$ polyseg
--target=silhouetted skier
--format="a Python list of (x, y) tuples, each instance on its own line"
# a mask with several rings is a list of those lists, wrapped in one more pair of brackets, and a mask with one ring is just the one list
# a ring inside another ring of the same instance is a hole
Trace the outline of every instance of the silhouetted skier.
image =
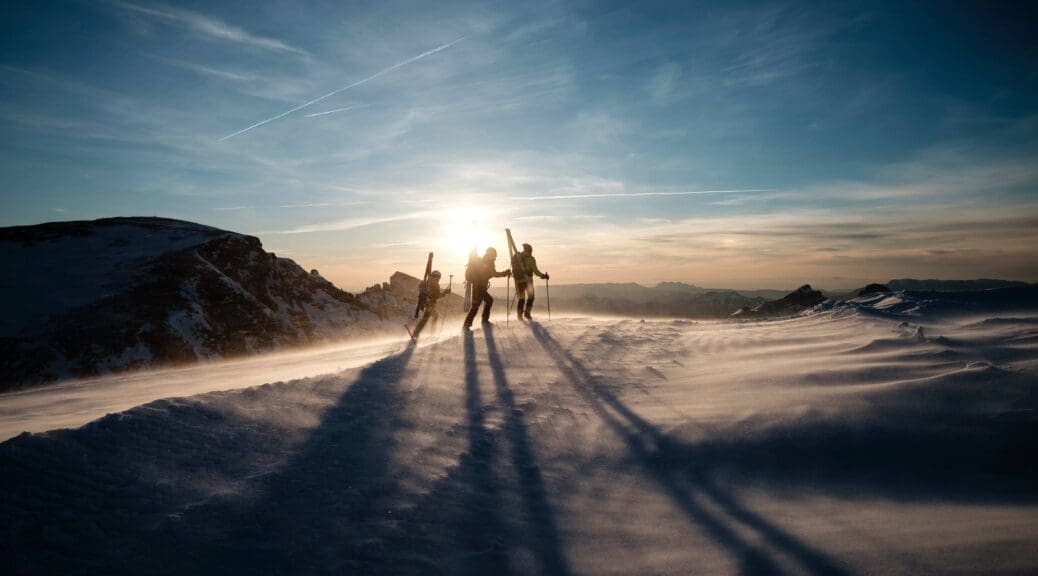
[(436, 308), (436, 303), (438, 299), (452, 292), (449, 288), (441, 291), (439, 284), (441, 273), (437, 270), (433, 270), (430, 274), (428, 279), (420, 289), (424, 291), (425, 299), (424, 313), (413, 331), (413, 338), (417, 339), (420, 333), (430, 319), (435, 320), (439, 318)]
[(531, 311), (535, 296), (535, 292), (533, 280), (534, 275), (544, 279), (549, 279), (549, 275), (540, 271), (537, 266), (536, 260), (532, 254), (532, 246), (524, 242), (522, 252), (517, 255), (518, 266), (513, 275), (516, 284), (517, 308), (518, 320), (531, 319)]
[(488, 325), (494, 298), (488, 293), (490, 278), (509, 276), (512, 273), (510, 269), (498, 272), (495, 267), (497, 252), (495, 248), (489, 247), (485, 252), (483, 258), (470, 262), (466, 271), (466, 280), (471, 284), (473, 289), (471, 306), (463, 324), (463, 330), (471, 330), (471, 326), (481, 304), (483, 304), (482, 322)]

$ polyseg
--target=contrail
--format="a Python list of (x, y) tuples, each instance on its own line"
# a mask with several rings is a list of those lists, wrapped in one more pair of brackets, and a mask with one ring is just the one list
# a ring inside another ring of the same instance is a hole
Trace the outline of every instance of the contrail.
[(352, 110), (358, 108), (367, 107), (362, 105), (356, 105), (327, 111), (309, 114), (305, 115), (306, 118), (314, 117), (340, 112)]
[(428, 210), (378, 217), (366, 217), (348, 219), (303, 226), (291, 229), (266, 231), (263, 234), (283, 234), (287, 235), (350, 230), (380, 224), (402, 221), (441, 217), (445, 212), (441, 210)]
[(511, 198), (514, 200), (559, 200), (578, 199), (601, 198), (632, 198), (658, 196), (679, 196), (694, 195), (717, 194), (729, 194), (746, 193), (767, 192), (774, 191), (771, 189), (731, 189), (729, 190), (709, 190), (675, 191), (638, 192), (630, 193), (597, 193), (543, 196), (517, 197)]
[(220, 142), (244, 133), (270, 122), (276, 120), (328, 98), (334, 95), (363, 84), (380, 77), (390, 72), (448, 48), (466, 39), (466, 35), (455, 40), (388, 67), (370, 76), (343, 87), (277, 115), (259, 122), (219, 139)]

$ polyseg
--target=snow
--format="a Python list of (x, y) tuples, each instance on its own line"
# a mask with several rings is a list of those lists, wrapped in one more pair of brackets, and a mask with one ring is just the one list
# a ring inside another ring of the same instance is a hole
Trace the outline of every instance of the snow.
[[(363, 367), (334, 371), (364, 354), (343, 351), (271, 357), (115, 378), (0, 396), (0, 421), (9, 437), (15, 420), (32, 430), (83, 423), (105, 412), (138, 406), (73, 429), (19, 436), (0, 445), (0, 552), (15, 573), (118, 571), (130, 573), (221, 573), (494, 574), (874, 573), (879, 574), (1032, 573), (1038, 570), (1038, 485), (1034, 462), (1038, 364), (1038, 313), (1032, 309), (956, 316), (902, 294), (820, 306), (810, 313), (775, 322), (699, 322), (581, 317), (495, 328), (406, 347)], [(310, 378), (257, 385), (307, 374)]]
[(126, 348), (118, 355), (109, 357), (99, 364), (99, 369), (104, 373), (125, 369), (132, 366), (147, 366), (153, 358), (150, 349), (142, 342), (138, 342), (132, 346)]
[(26, 243), (0, 239), (0, 261), (4, 261), (5, 273), (18, 282), (0, 282), (0, 298), (6, 302), (18, 302), (17, 306), (9, 307), (0, 318), (0, 336), (15, 336), (39, 319), (94, 302), (109, 294), (111, 289), (126, 284), (135, 272), (134, 262), (149, 260), (162, 254), (174, 252), (205, 242), (225, 232), (205, 226), (173, 221), (163, 221), (162, 225), (152, 225), (147, 228), (132, 224), (96, 224), (78, 234), (67, 234)]
[(239, 389), (279, 380), (290, 380), (334, 372), (371, 362), (401, 348), (402, 339), (370, 338), (362, 343), (354, 341), (296, 351), (273, 353), (233, 360), (201, 363), (184, 367), (123, 373), (96, 378), (71, 380), (0, 395), (0, 439), (6, 440), (23, 432), (42, 432), (58, 428), (78, 427), (103, 416), (167, 397), (195, 395), (213, 391)]
[(177, 335), (194, 353), (197, 358), (204, 359), (210, 356), (203, 339), (204, 333), (209, 327), (200, 308), (196, 304), (192, 310), (174, 310), (170, 313), (166, 323), (172, 333)]

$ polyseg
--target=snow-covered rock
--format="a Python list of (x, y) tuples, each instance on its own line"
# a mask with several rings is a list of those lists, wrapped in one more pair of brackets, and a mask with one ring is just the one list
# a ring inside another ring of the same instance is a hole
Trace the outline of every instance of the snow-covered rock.
[(0, 390), (67, 377), (83, 376), (154, 365), (242, 355), (282, 347), (336, 339), (379, 328), (384, 320), (351, 294), (337, 288), (314, 271), (308, 273), (291, 260), (265, 252), (257, 238), (188, 222), (159, 218), (110, 218), (93, 221), (65, 222), (0, 229), (0, 263), (6, 270), (0, 293), (7, 307), (0, 319)]
[(819, 291), (814, 289), (809, 285), (805, 284), (782, 298), (775, 300), (764, 302), (752, 308), (741, 308), (731, 315), (736, 318), (762, 318), (788, 316), (810, 308), (823, 302), (827, 298)]

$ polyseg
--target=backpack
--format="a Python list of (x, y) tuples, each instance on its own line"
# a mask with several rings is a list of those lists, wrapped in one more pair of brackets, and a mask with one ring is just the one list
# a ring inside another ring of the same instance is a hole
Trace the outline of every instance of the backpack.
[(465, 269), (465, 281), (472, 284), (478, 283), (483, 275), (483, 270), (484, 270), (482, 258), (477, 256), (475, 257), (470, 257)]
[(513, 257), (511, 264), (513, 277), (518, 281), (531, 276), (530, 272), (527, 269), (525, 258), (522, 253), (516, 252)]

